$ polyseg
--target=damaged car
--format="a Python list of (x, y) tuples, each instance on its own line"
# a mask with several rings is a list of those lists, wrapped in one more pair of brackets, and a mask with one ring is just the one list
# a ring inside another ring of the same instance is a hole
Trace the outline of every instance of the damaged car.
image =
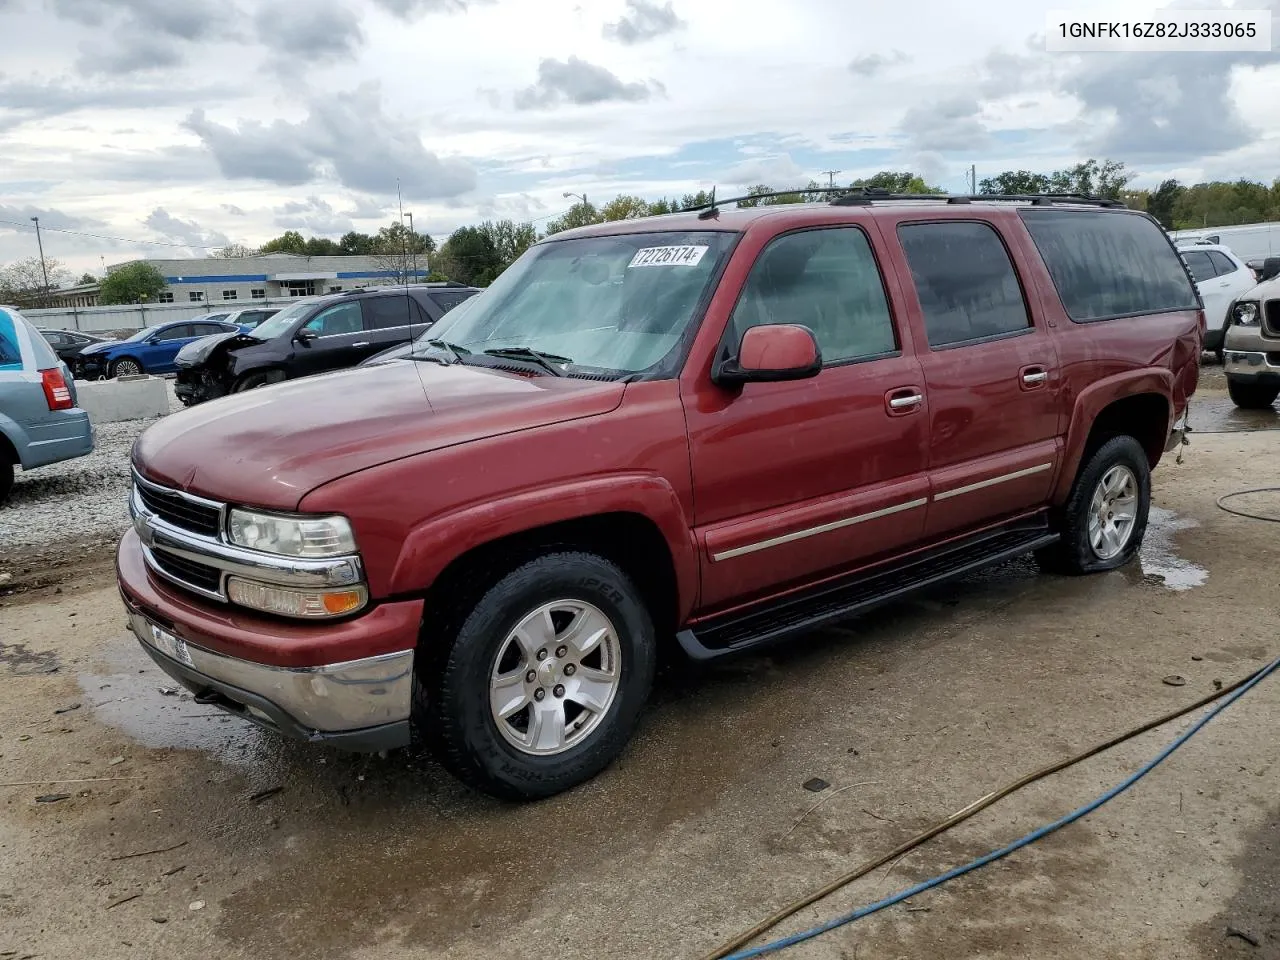
[(175, 394), (186, 406), (282, 381), (356, 366), (366, 359), (391, 348), (413, 342), (450, 309), (480, 290), (451, 282), (357, 289), (325, 297), (301, 299), (251, 330), (213, 336), (188, 345), (176, 358)]

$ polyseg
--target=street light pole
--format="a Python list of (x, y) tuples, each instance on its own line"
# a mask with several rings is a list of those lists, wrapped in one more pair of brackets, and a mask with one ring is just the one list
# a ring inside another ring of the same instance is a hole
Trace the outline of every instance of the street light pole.
[(35, 224), (40, 261), (44, 283), (44, 294), (43, 299), (44, 305), (47, 305), (49, 294), (49, 282), (46, 262), (44, 257), (38, 216), (34, 216), (30, 218)]
[(417, 283), (418, 277), (418, 273), (416, 263), (416, 234), (414, 230), (413, 215), (412, 211), (401, 215), (408, 218), (411, 237), (411, 252), (412, 262), (413, 282)]

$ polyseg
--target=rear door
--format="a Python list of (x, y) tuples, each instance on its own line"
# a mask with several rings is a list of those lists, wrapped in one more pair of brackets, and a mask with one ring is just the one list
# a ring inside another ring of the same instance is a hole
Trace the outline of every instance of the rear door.
[(967, 218), (912, 222), (905, 216), (891, 227), (908, 271), (903, 281), (929, 401), (929, 468), (932, 498), (926, 523), (926, 538), (944, 537), (1034, 509), (1048, 501), (1060, 454), (1061, 379), (1053, 338), (1028, 305), (1025, 279), (1019, 275), (1009, 246), (993, 221)]
[(299, 329), (317, 334), (315, 339), (294, 343), (292, 376), (304, 376), (352, 366), (368, 353), (369, 337), (365, 329), (361, 306), (359, 300), (347, 300), (326, 307)]
[(1216, 316), (1206, 315), (1207, 329), (1225, 331), (1226, 315), (1232, 303), (1241, 295), (1257, 284), (1253, 272), (1243, 261), (1224, 251), (1214, 250), (1206, 253), (1215, 271), (1215, 277), (1207, 284), (1224, 300), (1221, 314)]
[(413, 339), (415, 328), (420, 332), (425, 329), (421, 321), (418, 305), (406, 293), (402, 292), (398, 294), (363, 298), (361, 302), (364, 312), (364, 323), (368, 335), (358, 349), (359, 356), (357, 362), (389, 348), (408, 342)]

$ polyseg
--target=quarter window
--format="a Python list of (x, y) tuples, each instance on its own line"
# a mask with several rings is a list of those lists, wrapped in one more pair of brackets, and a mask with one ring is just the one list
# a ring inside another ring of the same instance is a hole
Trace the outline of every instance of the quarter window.
[(934, 222), (902, 225), (898, 231), (919, 299), (930, 346), (939, 347), (1027, 331), (1031, 327), (1028, 309), (1011, 259), (996, 230), (988, 224), (971, 222)]
[(1141, 214), (1118, 211), (1047, 210), (1027, 207), (1019, 212), (1052, 278), (1069, 318), (1079, 323), (1119, 317), (1198, 309), (1197, 295), (1183, 264), (1164, 231), (1152, 220)]
[(1207, 253), (1200, 251), (1186, 251), (1182, 255), (1194, 280), (1198, 283), (1211, 279), (1216, 275), (1214, 266)]
[(1236, 272), (1238, 268), (1226, 255), (1219, 251), (1208, 251), (1208, 255), (1214, 266), (1216, 275), (1221, 276)]
[(373, 329), (382, 329), (408, 326), (412, 323), (408, 296), (403, 295), (398, 296), (370, 298), (364, 301), (368, 326)]
[(733, 329), (738, 342), (749, 327), (765, 324), (798, 324), (808, 327), (815, 335), (825, 363), (869, 358), (894, 353), (898, 347), (881, 275), (865, 234), (858, 228), (848, 227), (803, 231), (773, 239), (754, 264), (733, 315)]

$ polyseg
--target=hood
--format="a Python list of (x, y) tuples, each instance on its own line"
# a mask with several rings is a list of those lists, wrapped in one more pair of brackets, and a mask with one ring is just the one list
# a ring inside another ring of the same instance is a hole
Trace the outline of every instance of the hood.
[(215, 400), (166, 417), (141, 433), (131, 454), (138, 471), (155, 482), (214, 499), (280, 510), (293, 510), (310, 490), (339, 477), (401, 458), (475, 440), (606, 413), (618, 407), (626, 387), (623, 383), (543, 376), (528, 377), (485, 368), (408, 361), (287, 382)]
[(121, 345), (123, 341), (108, 340), (108, 341), (93, 343), (84, 346), (80, 351), (80, 356), (101, 353), (105, 352)]
[(1260, 301), (1269, 299), (1280, 298), (1280, 275), (1267, 281), (1262, 282), (1245, 292), (1240, 294), (1235, 298), (1237, 302), (1241, 301), (1256, 300)]
[(393, 360), (410, 356), (414, 351), (416, 343), (411, 341), (385, 350), (362, 361), (358, 366), (365, 367), (380, 364)]
[[(263, 342), (251, 337), (242, 332), (230, 331), (224, 333), (211, 335), (191, 342), (181, 348), (175, 358), (175, 364), (181, 367), (191, 367), (206, 362), (212, 354), (215, 348), (226, 342), (230, 348)], [(234, 343), (227, 343), (232, 340), (243, 341)]]

